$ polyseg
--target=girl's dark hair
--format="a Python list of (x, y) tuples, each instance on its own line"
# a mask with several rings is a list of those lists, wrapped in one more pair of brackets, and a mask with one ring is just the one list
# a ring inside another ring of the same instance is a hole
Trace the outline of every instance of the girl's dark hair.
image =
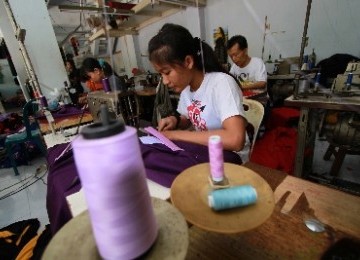
[(66, 62), (69, 63), (74, 70), (76, 69), (76, 67), (75, 63), (73, 59), (68, 59), (66, 60), (65, 64)]
[[(211, 47), (206, 43), (197, 38), (193, 38), (190, 32), (185, 28), (179, 25), (167, 23), (161, 28), (158, 34), (151, 39), (148, 45), (149, 61), (161, 64), (182, 64), (188, 54), (193, 57), (196, 69), (201, 70), (205, 69), (206, 72), (226, 72), (217, 59)], [(201, 51), (204, 53), (202, 58)], [(202, 65), (204, 60), (204, 66)]]
[(87, 75), (88, 72), (92, 72), (96, 69), (103, 70), (104, 73), (106, 77), (111, 76), (109, 75), (115, 74), (116, 76), (116, 73), (114, 73), (110, 65), (106, 61), (102, 60), (103, 59), (98, 60), (94, 58), (88, 57), (83, 60), (81, 69), (81, 73), (83, 77)]

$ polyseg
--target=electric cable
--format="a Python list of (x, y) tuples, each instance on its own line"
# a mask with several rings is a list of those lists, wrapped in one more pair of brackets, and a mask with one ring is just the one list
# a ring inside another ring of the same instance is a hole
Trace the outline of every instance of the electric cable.
[(20, 181), (6, 187), (0, 190), (0, 192), (2, 192), (20, 183), (21, 183), (26, 180), (30, 178), (32, 178), (32, 176), (29, 176), (24, 179), (20, 180)]
[[(42, 166), (46, 165), (44, 164), (43, 164), (37, 168), (35, 173), (28, 177), (21, 181), (11, 185), (5, 188), (0, 191), (1, 192), (20, 183), (22, 183), (19, 187), (1, 196), (0, 195), (0, 200), (6, 199), (7, 198), (20, 192), (29, 187), (35, 183), (40, 180), (46, 185), (47, 185), (43, 178), (43, 177), (47, 174), (48, 170), (47, 164), (45, 169), (42, 169)], [(38, 176), (43, 170), (43, 174), (39, 177)], [(28, 180), (27, 182), (23, 183), (23, 182), (24, 180)], [(33, 181), (31, 180), (36, 179)]]
[(36, 180), (30, 183), (30, 181), (29, 181), (22, 185), (18, 188), (0, 197), (0, 201), (1, 200), (5, 199), (20, 192), (29, 187), (44, 177), (46, 173), (44, 173), (43, 176), (40, 177), (32, 176), (32, 180), (34, 178), (36, 178)]

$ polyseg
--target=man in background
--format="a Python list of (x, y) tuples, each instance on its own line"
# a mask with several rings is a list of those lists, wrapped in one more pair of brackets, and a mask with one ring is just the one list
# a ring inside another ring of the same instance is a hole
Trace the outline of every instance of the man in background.
[(232, 59), (233, 63), (230, 69), (230, 74), (234, 75), (239, 81), (243, 92), (244, 96), (250, 96), (255, 95), (254, 99), (258, 100), (265, 106), (268, 100), (267, 91), (266, 84), (267, 86), (267, 74), (264, 62), (260, 58), (254, 57), (250, 57), (248, 54), (248, 45), (247, 41), (245, 37), (241, 35), (238, 35), (231, 37), (227, 44), (227, 53), (231, 59)]

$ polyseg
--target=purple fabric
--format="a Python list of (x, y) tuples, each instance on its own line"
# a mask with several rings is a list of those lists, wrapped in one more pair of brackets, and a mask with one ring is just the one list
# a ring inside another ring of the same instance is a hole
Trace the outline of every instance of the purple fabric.
[(65, 197), (80, 190), (81, 186), (74, 161), (73, 155), (72, 151), (68, 152), (61, 158), (55, 162), (55, 158), (65, 149), (68, 144), (60, 144), (48, 149), (48, 154), (47, 159), (49, 167), (48, 178), (46, 205), (52, 233), (54, 234), (68, 221), (72, 218), (72, 216)]
[(0, 114), (0, 122), (2, 122), (8, 119), (13, 113), (3, 113), (5, 114)]
[[(79, 115), (81, 114), (83, 110), (81, 108), (71, 105), (65, 105), (54, 111), (51, 111), (51, 113), (54, 119), (58, 118), (71, 116), (75, 115)], [(43, 119), (46, 117), (43, 115), (41, 116), (39, 116), (38, 119)]]
[[(170, 188), (173, 181), (179, 173), (192, 166), (202, 163), (209, 162), (208, 146), (200, 145), (186, 142), (174, 141), (175, 144), (184, 149), (184, 151), (173, 151), (161, 144), (154, 144), (150, 145), (140, 144), (143, 158), (146, 170), (147, 177), (155, 182)], [(240, 165), (242, 163), (240, 157), (232, 151), (224, 151), (224, 161), (234, 163)]]
[[(48, 154), (47, 159), (49, 167), (47, 193), (47, 199), (46, 204), (52, 233), (54, 234), (67, 222), (72, 218), (72, 216), (65, 197), (80, 190), (81, 186), (74, 160), (72, 151), (68, 152), (57, 161), (55, 163), (55, 158), (61, 154), (68, 144), (60, 144), (48, 149)], [(185, 151), (173, 151), (161, 144), (144, 145), (140, 141), (140, 147), (146, 170), (147, 177), (155, 182), (167, 187), (170, 187), (177, 175), (187, 168), (200, 163), (204, 163), (209, 161), (208, 151), (208, 147), (200, 145), (184, 142), (174, 142)], [(241, 158), (236, 154), (229, 151), (224, 151), (224, 161), (237, 164), (241, 164)]]

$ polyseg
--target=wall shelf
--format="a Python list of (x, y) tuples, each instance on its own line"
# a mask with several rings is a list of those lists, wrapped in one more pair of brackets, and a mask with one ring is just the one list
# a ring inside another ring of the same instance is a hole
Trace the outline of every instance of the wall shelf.
[(190, 6), (195, 7), (197, 6), (197, 4), (201, 7), (206, 5), (206, 0), (144, 0), (132, 8), (133, 14), (126, 19), (119, 21), (117, 21), (118, 25), (118, 29), (109, 29), (107, 34), (105, 28), (100, 29), (89, 37), (89, 41), (104, 37), (120, 37), (126, 35), (137, 35), (139, 30), (166, 17), (176, 13)]

